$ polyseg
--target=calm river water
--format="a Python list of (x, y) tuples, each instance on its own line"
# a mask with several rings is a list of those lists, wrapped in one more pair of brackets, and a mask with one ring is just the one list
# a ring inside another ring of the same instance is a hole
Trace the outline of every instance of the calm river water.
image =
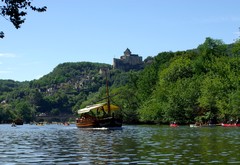
[(66, 126), (60, 125), (51, 125), (39, 126), (26, 124), (22, 126), (12, 127), (9, 125), (0, 125), (0, 160), (1, 164), (7, 164), (11, 165), (18, 164), (69, 164), (240, 164), (240, 128), (225, 128), (221, 127), (209, 128), (192, 128), (185, 126), (175, 128), (171, 128), (167, 126), (151, 126), (147, 125), (135, 126), (124, 126), (122, 130), (109, 131), (91, 130), (82, 130), (75, 127), (75, 125)]

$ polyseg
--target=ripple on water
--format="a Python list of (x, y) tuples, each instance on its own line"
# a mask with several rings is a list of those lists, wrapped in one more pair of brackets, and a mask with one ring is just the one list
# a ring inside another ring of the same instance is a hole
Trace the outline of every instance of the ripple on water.
[(239, 137), (240, 133), (239, 129), (225, 129), (221, 127), (216, 128), (192, 129), (188, 127), (181, 127), (174, 129), (163, 126), (124, 126), (123, 130), (111, 131), (87, 131), (76, 128), (74, 124), (68, 127), (57, 125), (36, 126), (32, 125), (28, 125), (18, 126), (14, 128), (9, 125), (0, 125), (0, 159), (2, 164), (20, 164), (24, 162), (27, 164), (107, 164), (194, 164), (221, 164), (233, 163), (238, 164), (240, 160), (238, 152)]

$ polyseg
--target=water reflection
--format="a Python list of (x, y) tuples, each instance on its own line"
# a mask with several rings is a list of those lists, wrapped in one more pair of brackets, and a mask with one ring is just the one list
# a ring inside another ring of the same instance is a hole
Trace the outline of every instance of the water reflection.
[(123, 130), (107, 131), (100, 131), (82, 130), (75, 127), (75, 125), (68, 126), (52, 125), (41, 126), (27, 125), (12, 127), (9, 125), (0, 125), (0, 156), (1, 164), (90, 164), (177, 164), (229, 164), (231, 163), (240, 164), (240, 158), (238, 150), (239, 143), (240, 128), (225, 128), (221, 127), (209, 128), (194, 128), (186, 127), (172, 128), (165, 126), (124, 126)]

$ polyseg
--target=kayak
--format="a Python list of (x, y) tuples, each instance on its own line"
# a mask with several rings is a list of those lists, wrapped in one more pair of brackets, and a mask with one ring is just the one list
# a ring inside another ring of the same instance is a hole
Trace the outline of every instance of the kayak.
[(222, 126), (225, 127), (240, 127), (240, 123), (236, 124), (236, 123), (231, 124), (227, 123), (222, 123)]
[(169, 127), (178, 127), (179, 125), (175, 123), (173, 123), (169, 125), (171, 126)]

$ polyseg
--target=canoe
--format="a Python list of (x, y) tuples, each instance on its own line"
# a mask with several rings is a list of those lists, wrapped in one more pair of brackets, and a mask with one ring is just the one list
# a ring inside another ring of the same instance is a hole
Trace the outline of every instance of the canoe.
[(194, 124), (190, 124), (190, 127), (215, 127), (217, 125), (215, 124), (204, 124), (198, 125)]
[(225, 127), (240, 127), (240, 123), (232, 123), (234, 124), (226, 123), (222, 123), (222, 126)]
[(190, 124), (190, 127), (202, 127), (200, 125), (192, 124)]
[(173, 123), (169, 125), (171, 126), (169, 127), (179, 127), (179, 125), (175, 123)]

